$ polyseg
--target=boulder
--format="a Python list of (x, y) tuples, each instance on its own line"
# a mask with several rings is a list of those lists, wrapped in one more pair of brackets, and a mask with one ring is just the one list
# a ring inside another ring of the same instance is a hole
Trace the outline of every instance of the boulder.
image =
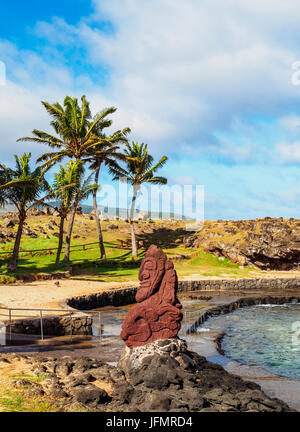
[(209, 362), (203, 357), (187, 349), (186, 342), (178, 338), (169, 338), (133, 348), (125, 347), (122, 352), (118, 365), (119, 369), (123, 372), (128, 383), (132, 386), (131, 401), (132, 409), (143, 411), (221, 411), (290, 411), (289, 407), (276, 399), (272, 399), (265, 395), (257, 384), (244, 381), (240, 378), (229, 374), (219, 365)]
[(85, 405), (96, 405), (105, 403), (110, 401), (110, 397), (108, 395), (106, 391), (91, 384), (83, 386), (79, 386), (72, 390), (71, 393), (72, 396), (74, 401), (79, 402)]
[(45, 211), (43, 210), (38, 209), (34, 208), (30, 208), (32, 209), (29, 209), (27, 213), (29, 217), (30, 216), (41, 216), (45, 215)]
[(5, 218), (4, 221), (4, 227), (7, 228), (13, 228), (17, 222), (16, 220), (9, 218)]

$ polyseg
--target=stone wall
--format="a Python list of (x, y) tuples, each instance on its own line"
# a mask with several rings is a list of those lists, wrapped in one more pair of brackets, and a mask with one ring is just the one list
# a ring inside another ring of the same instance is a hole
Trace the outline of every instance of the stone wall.
[(68, 278), (72, 275), (70, 271), (66, 271), (64, 272), (58, 272), (49, 274), (47, 273), (30, 273), (22, 275), (18, 275), (16, 276), (17, 280), (19, 280), (25, 283), (41, 280), (51, 280), (64, 279)]
[(67, 305), (75, 309), (80, 310), (86, 310), (95, 309), (107, 306), (121, 306), (134, 303), (135, 301), (135, 297), (138, 287), (129, 287), (129, 288), (114, 290), (105, 292), (82, 296), (73, 297), (67, 301)]
[[(179, 281), (178, 286), (178, 291), (183, 292), (201, 290), (211, 290), (215, 291), (222, 290), (253, 290), (257, 289), (272, 290), (281, 290), (300, 289), (300, 279), (294, 278), (246, 278), (242, 279), (223, 279), (192, 281)], [(129, 288), (114, 290), (101, 293), (75, 297), (68, 300), (67, 305), (79, 310), (87, 310), (104, 307), (105, 306), (120, 306), (135, 303), (135, 297), (138, 287), (129, 287)]]
[(279, 289), (283, 290), (290, 289), (300, 289), (300, 278), (243, 278), (239, 279), (214, 279), (195, 281), (179, 281), (179, 292), (191, 291), (198, 290), (241, 290), (264, 289)]
[(230, 313), (237, 309), (248, 306), (252, 306), (264, 304), (276, 304), (280, 305), (292, 303), (296, 303), (300, 302), (300, 292), (299, 295), (287, 296), (282, 295), (278, 296), (273, 295), (254, 297), (247, 297), (241, 298), (233, 302), (217, 306), (212, 307), (207, 310), (194, 321), (187, 330), (188, 334), (196, 332), (197, 327), (207, 320), (208, 318), (229, 313)]

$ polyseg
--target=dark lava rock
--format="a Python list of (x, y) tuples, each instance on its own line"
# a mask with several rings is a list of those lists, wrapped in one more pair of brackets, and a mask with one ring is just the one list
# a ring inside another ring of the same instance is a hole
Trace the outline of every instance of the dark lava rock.
[(112, 398), (121, 405), (124, 404), (129, 404), (131, 401), (134, 390), (132, 386), (124, 380), (124, 382), (119, 383), (117, 387), (112, 394)]
[(13, 386), (17, 388), (21, 388), (26, 390), (27, 394), (29, 394), (33, 396), (43, 396), (45, 393), (42, 387), (39, 383), (37, 383), (24, 379), (18, 379), (13, 381)]
[(91, 384), (87, 385), (78, 387), (72, 391), (72, 395), (74, 400), (81, 403), (85, 405), (90, 405), (88, 404), (96, 405), (105, 403), (110, 401), (110, 397), (108, 395), (106, 391)]
[(33, 358), (28, 359), (36, 373), (42, 368), (49, 377), (42, 381), (42, 387), (37, 387), (30, 382), (21, 382), (17, 385), (30, 389), (34, 392), (44, 391), (46, 396), (64, 400), (64, 406), (79, 403), (86, 406), (93, 411), (128, 412), (167, 411), (189, 412), (198, 411), (202, 412), (253, 411), (265, 412), (270, 411), (284, 412), (292, 411), (284, 402), (268, 397), (255, 382), (247, 382), (236, 376), (229, 374), (220, 366), (210, 362), (196, 353), (188, 350), (185, 341), (177, 338), (156, 341), (156, 342), (132, 349), (125, 347), (123, 351), (117, 368), (94, 359), (86, 357), (74, 359), (67, 357), (49, 360), (45, 359), (38, 361)]
[(58, 363), (55, 369), (55, 373), (59, 375), (60, 376), (66, 376), (70, 374), (72, 370), (74, 364), (75, 363), (66, 361), (64, 362)]
[(290, 411), (289, 407), (284, 403), (276, 399), (271, 399), (263, 393), (257, 384), (244, 381), (239, 377), (229, 374), (219, 365), (209, 362), (204, 358), (193, 352), (187, 350), (185, 342), (175, 338), (156, 342), (132, 349), (126, 347), (123, 351), (118, 365), (123, 371), (127, 380), (133, 388), (131, 403), (135, 409), (143, 411), (200, 411), (204, 410), (221, 411)]
[(76, 361), (73, 368), (74, 372), (84, 372), (88, 370), (98, 368), (102, 366), (103, 364), (103, 362), (86, 357), (82, 357)]
[(68, 394), (60, 387), (62, 386), (57, 385), (53, 385), (48, 388), (47, 393), (56, 398), (64, 398), (68, 396)]
[(172, 399), (169, 398), (167, 394), (165, 394), (161, 392), (155, 391), (156, 392), (149, 393), (146, 395), (143, 406), (147, 408), (147, 411), (169, 411)]

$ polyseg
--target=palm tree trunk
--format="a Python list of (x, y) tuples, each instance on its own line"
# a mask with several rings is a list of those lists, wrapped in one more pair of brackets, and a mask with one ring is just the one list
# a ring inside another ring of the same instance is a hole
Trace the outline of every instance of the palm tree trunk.
[(55, 268), (58, 269), (59, 265), (60, 257), (63, 243), (64, 225), (64, 219), (65, 219), (62, 215), (61, 217), (59, 231), (59, 242), (57, 252), (56, 260), (55, 264)]
[(138, 187), (138, 186), (134, 184), (133, 187), (133, 195), (130, 212), (130, 226), (132, 245), (132, 255), (133, 259), (137, 258), (137, 247), (135, 234), (133, 218), (134, 216), (135, 204)]
[(20, 213), (19, 216), (19, 223), (16, 237), (14, 246), (13, 253), (10, 265), (10, 271), (15, 272), (17, 269), (18, 257), (19, 255), (20, 243), (23, 230), (24, 222), (26, 218), (26, 214)]
[[(93, 190), (93, 205), (95, 214), (97, 230), (98, 235), (100, 252), (101, 256), (101, 259), (106, 259), (106, 254), (104, 245), (103, 240), (103, 236), (102, 231), (99, 214), (97, 203), (97, 190)], [(97, 184), (98, 186), (99, 174), (101, 165), (99, 165), (96, 170), (95, 175), (95, 184)]]
[(64, 261), (68, 262), (70, 261), (69, 256), (70, 258), (70, 247), (72, 232), (75, 218), (76, 214), (77, 207), (77, 203), (74, 203), (73, 206), (70, 216), (70, 219), (66, 236), (65, 245)]

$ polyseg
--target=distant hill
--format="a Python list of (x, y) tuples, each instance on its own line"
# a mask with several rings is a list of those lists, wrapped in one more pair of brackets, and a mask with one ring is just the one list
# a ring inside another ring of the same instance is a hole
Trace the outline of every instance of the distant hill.
[[(167, 213), (151, 212), (151, 214), (145, 211), (137, 209), (135, 213), (136, 216), (141, 215), (146, 215), (143, 217), (154, 219), (171, 219), (190, 221), (193, 219), (175, 213), (171, 215)], [(129, 210), (122, 208), (113, 208), (109, 207), (99, 206), (99, 210), (103, 215), (107, 215), (110, 218), (117, 216), (127, 218), (129, 217)], [(8, 212), (15, 212), (16, 210), (13, 205), (8, 205), (3, 208), (0, 208), (0, 215)], [(93, 206), (84, 204), (81, 204), (82, 212), (85, 213), (91, 213), (93, 210)], [(51, 205), (55, 205), (55, 203), (51, 203)]]
[[(171, 216), (169, 213), (161, 212), (151, 212), (151, 214), (147, 211), (136, 209), (135, 214), (138, 216), (143, 214), (146, 218), (159, 219), (167, 219), (171, 218), (181, 220), (192, 220), (192, 219), (175, 213)], [(117, 216), (127, 218), (129, 217), (129, 210), (124, 208), (113, 208), (109, 207), (99, 206), (99, 210), (103, 215), (107, 215), (109, 217)], [(83, 213), (89, 213), (93, 211), (93, 207), (88, 205), (81, 205)]]
[(16, 210), (15, 206), (8, 204), (8, 205), (4, 207), (0, 207), (0, 215), (6, 213), (11, 212), (15, 212)]

